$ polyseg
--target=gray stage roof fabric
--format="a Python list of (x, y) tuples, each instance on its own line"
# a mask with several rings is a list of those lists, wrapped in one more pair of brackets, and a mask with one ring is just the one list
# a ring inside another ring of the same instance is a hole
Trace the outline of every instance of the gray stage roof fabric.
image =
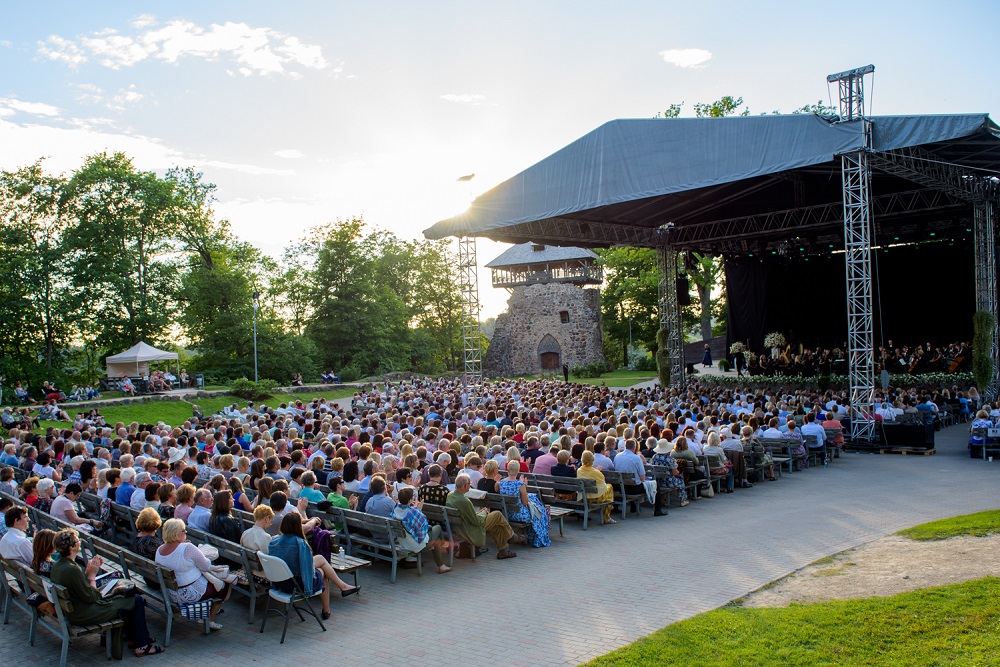
[[(779, 115), (714, 119), (631, 119), (610, 121), (477, 198), (466, 213), (437, 223), (423, 233), (429, 240), (467, 233), (515, 243), (530, 238), (547, 241), (537, 226), (517, 229), (519, 225), (558, 219), (654, 228), (671, 221), (680, 225), (840, 199), (839, 162), (833, 163), (837, 156), (863, 147), (861, 122), (834, 124), (816, 115)], [(928, 116), (878, 116), (873, 118), (873, 151), (883, 151), (939, 143), (941, 157), (971, 166), (1000, 164), (1000, 129), (984, 114)], [(815, 201), (793, 201), (790, 186), (779, 192), (773, 186), (795, 171), (815, 181), (806, 196), (815, 195)], [(602, 245), (591, 239), (581, 239), (582, 245)], [(825, 184), (836, 173), (835, 189)], [(962, 150), (963, 140), (971, 141), (974, 145)], [(959, 142), (949, 154), (948, 142)]]

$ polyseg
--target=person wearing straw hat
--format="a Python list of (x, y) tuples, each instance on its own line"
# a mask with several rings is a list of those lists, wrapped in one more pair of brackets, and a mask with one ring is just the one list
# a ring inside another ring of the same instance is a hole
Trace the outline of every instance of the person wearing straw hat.
[(680, 498), (680, 506), (683, 507), (689, 504), (685, 487), (683, 476), (675, 459), (671, 456), (672, 446), (669, 440), (664, 438), (657, 441), (650, 463), (655, 466), (662, 466), (670, 470), (670, 477), (657, 477), (658, 487), (661, 491), (672, 487), (679, 490)]

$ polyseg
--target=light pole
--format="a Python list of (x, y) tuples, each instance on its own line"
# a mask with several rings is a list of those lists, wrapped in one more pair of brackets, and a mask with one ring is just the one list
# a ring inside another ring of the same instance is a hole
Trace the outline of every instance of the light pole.
[(626, 363), (626, 368), (630, 367), (630, 360), (631, 350), (633, 342), (632, 337), (632, 316), (629, 316), (628, 320), (629, 324), (629, 341), (628, 352), (625, 359)]
[(254, 355), (254, 373), (255, 377), (253, 381), (258, 382), (258, 365), (257, 342), (257, 317), (259, 293), (255, 291), (252, 295), (253, 303), (253, 333)]

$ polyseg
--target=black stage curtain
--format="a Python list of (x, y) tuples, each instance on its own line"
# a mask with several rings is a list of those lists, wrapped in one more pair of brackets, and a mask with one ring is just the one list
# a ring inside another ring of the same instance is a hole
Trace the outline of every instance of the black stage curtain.
[[(752, 351), (763, 352), (763, 339), (769, 332), (780, 331), (791, 343), (809, 348), (843, 346), (846, 341), (846, 295), (844, 255), (797, 257), (761, 256), (726, 257), (725, 264), (728, 316), (727, 346), (737, 340), (750, 343)], [(873, 253), (874, 338), (876, 347), (892, 339), (895, 345), (922, 343), (944, 344), (956, 340), (972, 340), (972, 316), (975, 309), (975, 273), (971, 244), (941, 242), (892, 248)]]

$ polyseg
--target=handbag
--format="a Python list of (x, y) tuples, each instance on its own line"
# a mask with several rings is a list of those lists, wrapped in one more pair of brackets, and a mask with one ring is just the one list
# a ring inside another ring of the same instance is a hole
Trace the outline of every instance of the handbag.
[(700, 490), (700, 496), (707, 498), (713, 498), (715, 495), (714, 488), (712, 484), (708, 484)]

